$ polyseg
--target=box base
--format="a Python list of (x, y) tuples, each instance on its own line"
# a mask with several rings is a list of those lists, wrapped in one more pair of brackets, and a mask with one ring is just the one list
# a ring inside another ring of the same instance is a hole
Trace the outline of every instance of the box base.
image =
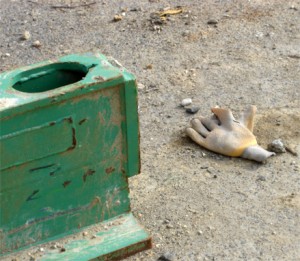
[(130, 212), (128, 213), (106, 221), (99, 224), (90, 226), (75, 234), (39, 245), (9, 255), (4, 256), (4, 259), (11, 260), (14, 258), (26, 257), (31, 256), (33, 260), (40, 260), (44, 261), (53, 260), (72, 260), (76, 261), (93, 260), (105, 261), (112, 260), (120, 260), (144, 250), (150, 249), (152, 246), (151, 239), (149, 235), (137, 221)]

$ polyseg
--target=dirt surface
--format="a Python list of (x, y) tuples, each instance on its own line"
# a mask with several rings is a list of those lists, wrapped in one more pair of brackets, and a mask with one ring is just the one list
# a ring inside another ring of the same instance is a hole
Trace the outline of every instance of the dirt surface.
[[(116, 1), (0, 0), (0, 72), (71, 53), (83, 53), (89, 51), (99, 51), (118, 60), (125, 67), (136, 75), (139, 85), (139, 104), (141, 143), (142, 174), (130, 179), (132, 209), (134, 214), (153, 236), (153, 249), (136, 255), (126, 260), (186, 260), (300, 260), (300, 145), (300, 1), (264, 1), (260, 0), (210, 1), (168, 1), (164, 0)], [(185, 136), (184, 131), (192, 117), (199, 115), (208, 116), (212, 106), (228, 107), (237, 113), (249, 104), (256, 104), (258, 111), (254, 133), (263, 147), (275, 139), (280, 138), (299, 156), (289, 152), (277, 155), (260, 164), (242, 159), (225, 157), (206, 150), (194, 144)], [(193, 98), (193, 105), (201, 107), (196, 115), (187, 114), (179, 104), (183, 98)], [(184, 12), (167, 17), (164, 22), (154, 13), (165, 8), (174, 8), (181, 5)], [(20, 39), (26, 30), (31, 36), (28, 40)], [(120, 15), (121, 20), (113, 21), (115, 15)]]

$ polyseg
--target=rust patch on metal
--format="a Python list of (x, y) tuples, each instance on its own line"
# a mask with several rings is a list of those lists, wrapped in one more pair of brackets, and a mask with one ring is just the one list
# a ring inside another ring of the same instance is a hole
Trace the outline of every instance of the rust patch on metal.
[(85, 118), (81, 120), (77, 123), (80, 125), (81, 125), (88, 120)]
[(67, 151), (69, 151), (75, 148), (77, 143), (76, 137), (75, 128), (72, 128), (72, 146), (67, 149)]
[(101, 201), (100, 197), (96, 196), (91, 202), (88, 207), (88, 209), (90, 209), (94, 207), (96, 205), (101, 203)]
[(109, 174), (115, 171), (115, 168), (111, 167), (110, 167), (105, 170), (107, 175), (108, 174)]
[(90, 169), (89, 169), (84, 173), (83, 177), (83, 181), (85, 182), (87, 178), (87, 176), (91, 176), (97, 171)]
[(36, 190), (34, 191), (33, 191), (31, 195), (26, 199), (26, 201), (35, 200), (39, 198), (40, 197), (34, 197), (39, 191), (40, 190)]
[(67, 117), (69, 118), (65, 118), (64, 120), (72, 124), (73, 122), (73, 121), (72, 117)]
[(73, 148), (75, 148), (77, 143), (76, 137), (75, 134), (75, 128), (72, 128), (72, 140), (73, 138), (72, 142)]
[(37, 170), (49, 168), (55, 166), (55, 164), (51, 164), (49, 165), (42, 166), (34, 168), (33, 168), (28, 171), (32, 172), (37, 171)]
[(65, 181), (63, 184), (64, 188), (65, 188), (72, 182), (69, 180)]
[(103, 82), (106, 80), (101, 76), (95, 76), (97, 77), (93, 77), (93, 79), (99, 82)]

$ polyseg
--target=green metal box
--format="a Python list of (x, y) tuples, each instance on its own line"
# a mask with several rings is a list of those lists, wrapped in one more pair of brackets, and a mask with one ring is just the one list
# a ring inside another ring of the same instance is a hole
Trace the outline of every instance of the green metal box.
[[(120, 66), (113, 66), (102, 54), (72, 55), (3, 73), (0, 76), (0, 171), (0, 254), (5, 255), (32, 245), (50, 241), (79, 231), (89, 226), (112, 220), (121, 220), (118, 225), (98, 234), (103, 238), (102, 242), (93, 245), (93, 250), (84, 252), (84, 247), (91, 246), (90, 240), (80, 242), (82, 254), (72, 252), (72, 247), (56, 258), (67, 260), (67, 255), (73, 255), (82, 260), (97, 258), (101, 260), (114, 260), (150, 247), (151, 243), (150, 237), (136, 222), (130, 212), (129, 190), (127, 178), (139, 173), (140, 168), (139, 151), (139, 141), (136, 82), (134, 76)], [(58, 253), (45, 253), (44, 259), (50, 259)], [(113, 245), (105, 241), (115, 238)], [(129, 231), (123, 233), (124, 229)]]

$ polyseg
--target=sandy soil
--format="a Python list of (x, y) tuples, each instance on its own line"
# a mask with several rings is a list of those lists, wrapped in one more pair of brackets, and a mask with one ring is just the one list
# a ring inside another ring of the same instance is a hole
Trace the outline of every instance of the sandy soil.
[[(300, 1), (260, 0), (247, 1), (239, 0), (207, 1), (187, 0), (95, 1), (96, 4), (79, 6), (74, 8), (53, 8), (58, 5), (81, 5), (85, 1), (49, 0), (0, 0), (0, 72), (67, 54), (99, 50), (106, 55), (114, 57), (137, 77), (139, 85), (139, 105), (141, 140), (142, 174), (130, 179), (132, 210), (153, 237), (153, 249), (136, 255), (126, 260), (156, 260), (164, 254), (165, 260), (300, 260), (300, 158), (289, 152), (270, 158), (264, 165), (242, 159), (225, 157), (206, 150), (191, 142), (182, 132), (194, 115), (187, 114), (179, 105), (183, 98), (192, 98), (195, 106), (199, 106), (201, 110), (196, 115), (209, 115), (211, 106), (230, 107), (235, 114), (250, 104), (254, 104), (259, 108), (254, 132), (263, 148), (274, 139), (280, 138), (300, 155)], [(173, 8), (180, 5), (184, 7), (183, 13), (168, 17), (162, 24), (153, 13), (165, 8)], [(32, 37), (27, 40), (19, 39), (27, 29)], [(123, 20), (112, 22), (114, 15), (123, 13)], [(38, 49), (32, 45), (37, 39), (42, 44)]]

